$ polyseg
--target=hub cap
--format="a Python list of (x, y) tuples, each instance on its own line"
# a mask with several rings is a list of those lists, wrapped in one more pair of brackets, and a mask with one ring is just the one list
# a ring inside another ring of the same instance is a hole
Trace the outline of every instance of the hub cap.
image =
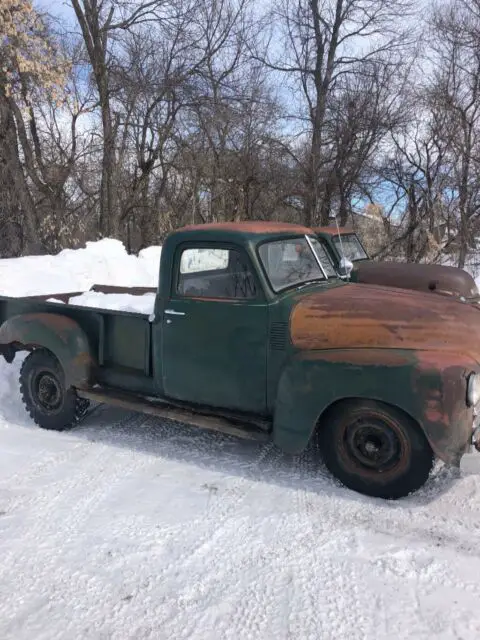
[(360, 418), (349, 425), (345, 432), (345, 447), (350, 457), (357, 463), (367, 468), (382, 471), (390, 469), (396, 465), (400, 459), (401, 453), (401, 445), (398, 437), (394, 429), (381, 419), (372, 417)]
[(60, 407), (62, 400), (62, 388), (55, 376), (49, 372), (40, 372), (34, 377), (33, 384), (34, 398), (41, 409), (45, 411), (52, 412), (56, 410)]

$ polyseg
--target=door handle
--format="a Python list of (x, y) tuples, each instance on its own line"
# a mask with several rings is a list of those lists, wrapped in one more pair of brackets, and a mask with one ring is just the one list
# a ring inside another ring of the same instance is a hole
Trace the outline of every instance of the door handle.
[(167, 309), (163, 312), (167, 315), (181, 316), (185, 316), (187, 314), (184, 312), (179, 312), (171, 309)]

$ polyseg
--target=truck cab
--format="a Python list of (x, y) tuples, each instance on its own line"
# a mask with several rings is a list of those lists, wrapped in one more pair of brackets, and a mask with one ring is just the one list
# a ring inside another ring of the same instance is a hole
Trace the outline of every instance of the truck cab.
[(153, 295), (155, 302), (151, 315), (75, 306), (75, 294), (54, 294), (29, 298), (0, 298), (0, 353), (10, 362), (17, 352), (29, 352), (21, 368), (21, 392), (27, 410), (39, 426), (60, 431), (76, 424), (85, 414), (89, 402), (103, 402), (262, 442), (271, 441), (287, 454), (300, 455), (312, 441), (317, 441), (327, 468), (347, 487), (375, 497), (400, 498), (424, 485), (436, 457), (454, 466), (478, 439), (477, 417), (480, 412), (480, 322), (476, 307), (434, 295), (427, 307), (420, 292), (347, 282), (338, 277), (326, 250), (311, 228), (281, 223), (247, 222), (191, 226), (171, 233), (162, 248), (158, 287), (149, 291), (105, 286), (105, 291)]
[(156, 353), (154, 360), (162, 368), (157, 373), (160, 392), (180, 400), (269, 415), (273, 414), (278, 371), (272, 364), (279, 358), (275, 352), (287, 347), (288, 314), (284, 314), (282, 300), (288, 300), (293, 293), (312, 286), (326, 288), (343, 285), (332, 268), (324, 270), (329, 258), (310, 230), (295, 225), (238, 223), (189, 227), (172, 234), (163, 246), (159, 290), (154, 317), (154, 333), (162, 337), (154, 342)]

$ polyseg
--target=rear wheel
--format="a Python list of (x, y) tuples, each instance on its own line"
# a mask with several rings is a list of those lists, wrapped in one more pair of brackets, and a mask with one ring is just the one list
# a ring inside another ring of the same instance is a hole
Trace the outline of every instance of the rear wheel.
[(45, 429), (61, 431), (70, 427), (78, 422), (85, 414), (89, 405), (88, 401), (79, 398), (73, 388), (65, 388), (65, 377), (63, 369), (56, 357), (49, 350), (39, 349), (30, 353), (24, 361), (20, 373), (20, 386), (22, 398), (27, 411), (36, 424)]
[(420, 488), (427, 480), (433, 465), (434, 458), (431, 448), (422, 431), (413, 420), (396, 409), (378, 402), (360, 400), (344, 402), (326, 416), (324, 424), (320, 426), (319, 439), (326, 466), (347, 487), (364, 494), (377, 497), (395, 499), (403, 497)]

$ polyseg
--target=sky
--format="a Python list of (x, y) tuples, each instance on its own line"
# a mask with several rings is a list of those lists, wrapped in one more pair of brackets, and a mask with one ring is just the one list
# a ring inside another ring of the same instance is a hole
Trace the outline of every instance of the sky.
[(74, 20), (74, 13), (70, 3), (65, 0), (33, 0), (33, 6), (37, 9), (41, 11), (47, 11), (53, 15), (63, 18), (70, 19)]
[[(40, 11), (47, 12), (54, 17), (58, 18), (66, 25), (77, 31), (78, 27), (74, 11), (69, 0), (33, 0), (34, 7)], [(286, 101), (291, 105), (293, 97), (289, 90), (284, 77), (278, 77), (276, 80), (281, 82), (277, 87), (277, 93), (288, 96)], [(387, 211), (395, 200), (394, 194), (385, 189), (381, 195), (382, 203)], [(283, 131), (287, 132), (296, 126), (291, 120), (283, 121)], [(426, 5), (430, 0), (419, 0), (420, 4)], [(357, 206), (361, 206), (361, 202), (357, 202)], [(265, 0), (260, 1), (265, 2)]]

